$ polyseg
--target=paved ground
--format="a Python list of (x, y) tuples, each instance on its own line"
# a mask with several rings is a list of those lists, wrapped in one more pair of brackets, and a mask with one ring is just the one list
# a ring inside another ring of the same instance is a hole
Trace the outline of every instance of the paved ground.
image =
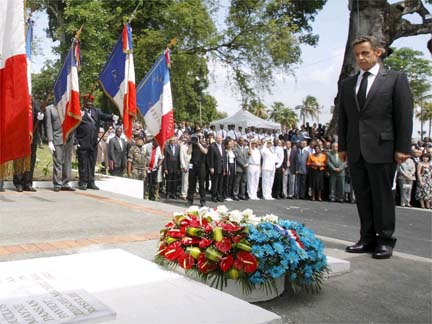
[[(328, 254), (351, 261), (351, 273), (329, 278), (320, 294), (295, 293), (288, 291), (279, 298), (259, 305), (282, 316), (285, 323), (432, 323), (432, 293), (431, 224), (432, 213), (428, 211), (398, 208), (397, 254), (390, 260), (374, 260), (368, 255), (352, 255), (342, 252), (347, 241), (355, 241), (358, 237), (358, 223), (354, 205), (297, 201), (271, 201), (226, 202), (227, 207), (236, 209), (252, 208), (257, 214), (272, 213), (303, 222), (321, 236), (326, 244)], [(42, 189), (35, 193), (20, 193), (9, 191), (0, 194), (0, 261), (4, 261), (72, 253), (83, 251), (112, 248), (120, 248), (145, 258), (152, 259), (159, 230), (170, 218), (172, 212), (184, 208), (184, 203), (179, 201), (165, 201), (171, 204), (145, 201), (101, 191), (79, 191), (72, 193), (65, 192), (55, 193), (50, 190)]]

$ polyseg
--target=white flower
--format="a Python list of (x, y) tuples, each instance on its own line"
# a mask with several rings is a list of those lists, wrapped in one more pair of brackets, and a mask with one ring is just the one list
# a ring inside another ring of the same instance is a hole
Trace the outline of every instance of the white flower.
[(212, 217), (210, 218), (214, 221), (217, 221), (221, 219), (220, 213), (217, 211), (213, 209), (209, 209), (207, 212), (205, 217)]
[(193, 213), (198, 212), (199, 212), (199, 206), (191, 206), (185, 211)]
[(224, 205), (219, 205), (216, 210), (217, 212), (222, 213), (224, 214), (228, 212), (228, 208)]
[(173, 217), (182, 216), (184, 215), (184, 213), (178, 212), (174, 212), (173, 215)]
[(273, 214), (268, 214), (263, 217), (263, 221), (271, 222), (273, 223), (277, 223), (278, 221), (278, 216), (277, 216)]
[(253, 216), (253, 210), (251, 209), (245, 209), (242, 213), (244, 217), (248, 218), (252, 216)]
[(257, 226), (255, 225), (259, 224), (262, 220), (262, 218), (260, 217), (254, 216), (256, 215), (251, 215), (251, 216), (247, 218), (247, 223)]
[(243, 220), (243, 216), (241, 212), (237, 210), (233, 210), (233, 211), (229, 213), (229, 220), (235, 222), (239, 223)]

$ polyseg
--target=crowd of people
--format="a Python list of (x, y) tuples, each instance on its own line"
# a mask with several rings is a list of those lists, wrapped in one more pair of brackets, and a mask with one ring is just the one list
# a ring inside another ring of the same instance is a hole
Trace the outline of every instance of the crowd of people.
[[(298, 129), (268, 130), (252, 128), (243, 129), (230, 124), (226, 130), (223, 125), (202, 127), (197, 126), (191, 127), (186, 122), (178, 123), (175, 134), (166, 144), (163, 151), (147, 132), (140, 122), (136, 122), (134, 128), (134, 140), (127, 142), (120, 129), (110, 126), (106, 131), (101, 128), (99, 134), (104, 137), (99, 142), (97, 162), (112, 175), (124, 176), (145, 181), (146, 197), (152, 201), (161, 197), (172, 199), (182, 199), (193, 205), (195, 196), (199, 196), (199, 205), (204, 205), (209, 198), (214, 202), (237, 200), (307, 199), (320, 201), (325, 200), (332, 202), (355, 202), (355, 194), (352, 188), (349, 169), (346, 161), (339, 159), (337, 136), (325, 137), (325, 126), (307, 123)], [(395, 198), (402, 207), (414, 206), (424, 208), (431, 208), (432, 190), (432, 140), (427, 138), (412, 145), (412, 157), (398, 166), (394, 188)]]
[[(225, 130), (224, 125), (199, 127), (191, 127), (186, 121), (177, 124), (174, 136), (165, 143), (163, 151), (139, 121), (134, 122), (133, 139), (127, 140), (116, 115), (105, 114), (93, 107), (93, 97), (86, 97), (82, 113), (83, 120), (75, 131), (63, 139), (59, 118), (53, 106), (48, 106), (43, 117), (38, 110), (34, 110), (44, 128), (44, 134), (53, 157), (53, 191), (74, 191), (69, 183), (71, 179), (72, 152), (75, 152), (78, 159), (79, 183), (78, 188), (82, 190), (92, 189), (97, 190), (94, 175), (96, 171), (145, 181), (146, 198), (152, 200), (161, 198), (182, 199), (193, 205), (195, 195), (199, 196), (199, 205), (205, 205), (207, 199), (217, 202), (240, 200), (306, 199), (344, 203), (354, 203), (356, 198), (352, 188), (350, 174), (347, 162), (339, 159), (337, 135), (325, 137), (325, 126), (307, 123), (299, 128), (276, 130), (268, 130), (251, 127), (246, 129), (231, 124)], [(398, 166), (394, 184), (395, 200), (403, 207), (431, 208), (432, 192), (432, 142), (429, 137), (412, 144), (412, 156)], [(25, 185), (17, 182), (18, 176), (14, 176), (14, 182), (18, 191), (35, 191), (30, 178)], [(37, 140), (32, 145), (35, 158)], [(4, 191), (2, 181), (0, 181), (0, 192)]]

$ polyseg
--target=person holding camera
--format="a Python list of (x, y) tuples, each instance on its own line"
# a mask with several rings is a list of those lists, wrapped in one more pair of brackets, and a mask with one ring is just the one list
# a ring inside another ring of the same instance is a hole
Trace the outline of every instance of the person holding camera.
[(222, 143), (222, 135), (218, 134), (216, 137), (216, 142), (211, 145), (209, 149), (208, 158), (208, 164), (211, 177), (212, 186), (211, 187), (212, 197), (212, 201), (215, 202), (219, 201), (222, 202), (224, 201), (223, 194), (223, 177), (226, 173), (226, 153), (224, 145)]
[(194, 198), (194, 194), (196, 191), (196, 184), (198, 179), (199, 184), (200, 204), (202, 208), (205, 204), (205, 180), (207, 171), (206, 168), (206, 164), (208, 149), (203, 138), (202, 134), (193, 134), (190, 138), (188, 149), (188, 154), (191, 156), (188, 168), (189, 175), (188, 180), (189, 187), (187, 196), (188, 204), (192, 206)]

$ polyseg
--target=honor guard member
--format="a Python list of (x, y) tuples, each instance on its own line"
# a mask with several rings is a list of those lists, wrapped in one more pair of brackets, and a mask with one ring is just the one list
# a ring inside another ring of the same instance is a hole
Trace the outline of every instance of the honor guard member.
[(134, 135), (135, 145), (129, 150), (128, 157), (127, 170), (129, 178), (132, 178), (138, 180), (144, 180), (146, 175), (145, 169), (146, 165), (146, 153), (143, 146), (144, 142), (143, 138), (141, 133), (137, 133)]

